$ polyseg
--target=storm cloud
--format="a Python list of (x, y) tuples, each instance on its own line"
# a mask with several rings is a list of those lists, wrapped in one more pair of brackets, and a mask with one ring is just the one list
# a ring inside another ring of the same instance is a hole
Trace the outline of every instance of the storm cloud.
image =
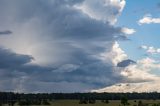
[(14, 53), (9, 50), (0, 48), (0, 65), (1, 63), (0, 68), (6, 68), (4, 69), (8, 68), (15, 69), (13, 68), (20, 67), (20, 66), (25, 64), (30, 62), (32, 62), (30, 61), (34, 58), (28, 55), (21, 55)]
[[(125, 35), (121, 32), (122, 28), (120, 27), (115, 27), (114, 24), (121, 13), (125, 4), (125, 0), (113, 2), (112, 0), (101, 0), (107, 4), (105, 7), (100, 1), (99, 3), (98, 10), (91, 3), (86, 0), (39, 0), (24, 0), (26, 1), (18, 0), (0, 0), (0, 12), (1, 16), (0, 21), (1, 24), (0, 29), (12, 29), (12, 36), (6, 36), (0, 39), (0, 45), (5, 49), (0, 49), (0, 56), (2, 60), (0, 60), (0, 67), (1, 75), (5, 75), (1, 78), (0, 85), (0, 89), (9, 91), (28, 92), (70, 92), (87, 91), (98, 88), (114, 84), (123, 81), (123, 77), (120, 73), (119, 69), (116, 65), (111, 62), (117, 55), (113, 55), (113, 58), (104, 57), (103, 60), (101, 55), (112, 51), (113, 45), (114, 47), (116, 41), (120, 39), (127, 39)], [(103, 14), (97, 14), (99, 10), (107, 10), (99, 19), (95, 16)], [(88, 14), (87, 8), (90, 10), (97, 10), (92, 14)], [(110, 12), (115, 14), (108, 14), (107, 12), (108, 10), (112, 10)], [(94, 0), (94, 3), (98, 2), (100, 0)], [(11, 85), (6, 87), (6, 83)], [(106, 62), (104, 58), (108, 59)], [(119, 52), (118, 50), (113, 52)], [(103, 5), (103, 8), (100, 6)]]

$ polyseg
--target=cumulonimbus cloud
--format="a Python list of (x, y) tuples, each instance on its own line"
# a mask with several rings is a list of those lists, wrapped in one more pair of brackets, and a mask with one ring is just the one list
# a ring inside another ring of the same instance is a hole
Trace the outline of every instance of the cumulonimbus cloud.
[[(125, 0), (103, 0), (103, 2), (96, 0), (48, 0), (24, 0), (26, 1), (18, 0), (11, 1), (7, 0), (0, 0), (0, 12), (1, 16), (0, 22), (1, 24), (0, 29), (9, 29), (13, 32), (11, 36), (6, 36), (0, 39), (0, 45), (5, 49), (0, 51), (1, 56), (5, 59), (1, 60), (6, 67), (4, 65), (0, 65), (1, 76), (0, 85), (1, 90), (24, 92), (71, 92), (86, 91), (103, 87), (117, 83), (122, 82), (127, 79), (128, 76), (124, 76), (121, 72), (120, 67), (117, 67), (117, 64), (128, 58), (124, 51), (119, 46), (117, 40), (127, 38), (122, 32), (122, 27), (115, 27), (114, 24), (117, 18), (121, 13), (125, 5)], [(93, 6), (98, 2), (99, 3), (98, 7)], [(10, 60), (5, 60), (9, 57), (10, 57)], [(101, 10), (105, 10), (104, 14)], [(103, 4), (105, 1), (106, 5)], [(7, 49), (7, 51), (3, 51)]]
[[(104, 0), (107, 5), (105, 6), (101, 3), (99, 3), (99, 7), (95, 8), (91, 4), (100, 1), (96, 1), (79, 0), (75, 1), (71, 0), (51, 0), (53, 1), (47, 0), (46, 1), (40, 0), (28, 0), (24, 1), (18, 0), (13, 1), (1, 0), (0, 3), (0, 10), (6, 10), (4, 11), (0, 11), (0, 13), (3, 17), (0, 18), (1, 25), (0, 29), (9, 29), (13, 31), (12, 36), (6, 36), (0, 39), (0, 45), (13, 51), (9, 54), (16, 54), (23, 58), (23, 55), (25, 55), (27, 59), (29, 55), (35, 59), (29, 59), (26, 63), (16, 67), (15, 68), (16, 71), (12, 70), (13, 69), (10, 65), (10, 69), (6, 68), (2, 69), (0, 74), (11, 71), (12, 73), (12, 77), (4, 77), (9, 79), (10, 85), (15, 85), (8, 87), (14, 91), (29, 92), (67, 92), (84, 91), (105, 86), (116, 83), (122, 79), (121, 75), (117, 72), (113, 72), (113, 70), (116, 70), (116, 67), (109, 63), (105, 62), (100, 58), (100, 54), (104, 52), (109, 52), (114, 44), (115, 41), (121, 38), (125, 38), (121, 31), (121, 27), (116, 27), (109, 23), (115, 23), (116, 18), (120, 15), (125, 5), (125, 1), (113, 0)], [(93, 16), (98, 17), (99, 9), (109, 11), (114, 14), (110, 14), (109, 15), (107, 11), (102, 17), (102, 12), (100, 18), (95, 18), (91, 17), (85, 12), (74, 7), (79, 6), (84, 6), (84, 4), (92, 11), (96, 10)], [(5, 80), (1, 80), (1, 84), (0, 88), (5, 89)], [(14, 62), (15, 58), (11, 57), (11, 61)], [(49, 86), (54, 89), (48, 91)], [(6, 57), (3, 53), (2, 57)], [(75, 88), (70, 89), (71, 86)], [(10, 17), (7, 17), (9, 13)], [(4, 72), (3, 70), (8, 70)], [(35, 85), (33, 89), (33, 85)]]

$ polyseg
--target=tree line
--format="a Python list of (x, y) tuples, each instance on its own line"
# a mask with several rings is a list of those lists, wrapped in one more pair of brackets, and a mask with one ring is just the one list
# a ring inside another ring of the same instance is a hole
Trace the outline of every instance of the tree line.
[[(128, 105), (128, 100), (139, 100), (143, 99), (148, 100), (152, 99), (153, 100), (160, 99), (160, 93), (155, 92), (147, 93), (135, 93), (137, 92), (129, 93), (35, 93), (37, 94), (32, 93), (26, 94), (22, 93), (6, 92), (0, 92), (0, 106), (2, 106), (2, 104), (7, 104), (10, 106), (14, 106), (15, 103), (18, 103), (19, 106), (37, 105), (50, 105), (51, 102), (55, 100), (71, 99), (72, 100), (79, 100), (79, 104), (92, 104), (96, 103), (96, 100), (100, 100), (104, 103), (109, 103), (109, 100), (121, 100), (121, 102), (124, 106)], [(142, 106), (145, 105), (140, 102), (138, 106)], [(158, 106), (160, 105), (155, 105)]]
[(83, 98), (87, 98), (90, 99), (88, 98), (99, 100), (119, 100), (123, 97), (125, 96), (126, 97), (131, 100), (138, 99), (147, 99), (145, 100), (154, 99), (160, 99), (160, 93), (155, 92), (147, 93), (135, 93), (137, 92), (129, 93), (34, 93), (36, 94), (32, 93), (26, 94), (22, 93), (6, 92), (0, 92), (0, 101), (15, 100), (24, 100), (29, 99), (36, 100), (34, 99), (47, 100), (51, 100), (55, 99), (53, 100), (62, 99), (60, 100), (65, 99), (76, 99), (74, 100), (78, 99), (78, 100)]

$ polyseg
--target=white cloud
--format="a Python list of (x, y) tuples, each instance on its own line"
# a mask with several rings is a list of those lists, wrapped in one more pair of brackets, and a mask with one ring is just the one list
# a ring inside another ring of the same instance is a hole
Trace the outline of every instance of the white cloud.
[(160, 18), (152, 18), (152, 16), (150, 15), (145, 15), (143, 18), (138, 21), (139, 26), (140, 25), (145, 24), (149, 24), (153, 23), (158, 24), (160, 23)]
[(113, 85), (100, 89), (96, 90), (92, 90), (92, 92), (149, 92), (156, 91), (160, 92), (160, 86), (159, 84), (160, 78), (156, 75), (150, 72), (155, 69), (158, 70), (160, 69), (160, 62), (150, 58), (145, 58), (140, 60), (139, 61), (138, 59), (137, 64), (132, 64), (126, 67), (121, 69), (121, 75), (125, 78), (122, 83), (120, 83)]
[(92, 92), (100, 92), (98, 93), (107, 92), (124, 92), (124, 93), (128, 92), (132, 93), (133, 92), (140, 92), (138, 93), (145, 92), (153, 92), (157, 91), (155, 92), (160, 92), (160, 86), (159, 82), (160, 80), (156, 80), (158, 81), (147, 82), (141, 83), (121, 83), (114, 85), (104, 88), (97, 90), (92, 90)]
[(120, 30), (125, 34), (130, 35), (136, 32), (135, 29), (132, 29), (124, 27)]
[(157, 77), (156, 75), (149, 73), (156, 69), (157, 70), (159, 70), (160, 68), (160, 62), (153, 59), (146, 57), (148, 58), (146, 58), (139, 60), (136, 62), (138, 64), (129, 65), (129, 66), (124, 68), (123, 70), (122, 68), (121, 74), (127, 78), (127, 80), (133, 82), (131, 81), (136, 82), (151, 81), (156, 80), (158, 79), (158, 75)]
[(109, 22), (110, 24), (114, 24), (117, 20), (117, 16), (121, 13), (124, 7), (126, 2), (124, 1), (126, 0), (86, 0), (82, 3), (84, 4), (76, 5), (75, 4), (75, 8), (79, 9), (84, 13), (88, 15), (90, 17), (94, 19), (103, 21), (104, 22)]
[(141, 46), (140, 47), (140, 48), (145, 50), (148, 54), (159, 54), (160, 52), (160, 48), (156, 48), (152, 46), (149, 46), (143, 45)]
[[(157, 75), (151, 74), (148, 72), (146, 71), (149, 70), (149, 69), (142, 67), (139, 67), (135, 65), (131, 65), (125, 68), (121, 71), (121, 75), (123, 75), (126, 79), (125, 78), (124, 82), (131, 82), (129, 83), (137, 82), (135, 83), (145, 82), (157, 80), (159, 78), (156, 76)], [(151, 67), (150, 69), (151, 70)]]
[(141, 47), (140, 45), (140, 48), (146, 50), (148, 47), (146, 45), (142, 45)]
[(126, 59), (127, 59), (127, 55), (125, 53), (119, 46), (118, 42), (115, 42), (112, 47), (110, 52), (105, 52), (100, 54), (100, 58), (105, 62), (112, 64), (113, 66), (117, 66), (118, 63)]
[(160, 69), (160, 61), (155, 60), (147, 57), (148, 58), (145, 58), (141, 60), (138, 61), (139, 65), (140, 63), (139, 67), (143, 70), (147, 71), (151, 71), (153, 69)]

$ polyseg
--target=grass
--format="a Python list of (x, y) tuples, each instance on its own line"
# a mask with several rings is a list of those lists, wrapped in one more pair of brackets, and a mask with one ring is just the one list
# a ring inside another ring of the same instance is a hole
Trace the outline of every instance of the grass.
[[(119, 100), (110, 100), (108, 104), (104, 103), (103, 103), (99, 100), (97, 100), (95, 104), (79, 104), (79, 100), (56, 100), (50, 104), (52, 105), (50, 106), (122, 106), (121, 101)], [(160, 100), (141, 100), (144, 104), (148, 103), (150, 105), (148, 106), (153, 106), (151, 105), (155, 103), (158, 104), (160, 103)], [(128, 101), (130, 105), (128, 106), (132, 106), (137, 105), (139, 100), (136, 100), (136, 103), (134, 100), (130, 100)]]
[[(99, 100), (98, 101), (97, 99), (95, 104), (79, 104), (79, 100), (53, 100), (55, 101), (51, 102), (51, 105), (45, 105), (45, 106), (123, 106), (124, 105), (122, 105), (120, 100), (109, 100), (109, 103), (108, 104), (104, 103)], [(141, 99), (142, 103), (146, 104), (150, 104), (147, 106), (151, 106), (156, 103), (157, 104), (160, 104), (160, 100), (142, 100)], [(139, 100), (136, 100), (136, 103), (135, 100), (129, 100), (128, 103), (131, 104), (126, 106), (135, 106), (133, 105), (139, 106), (137, 105)], [(13, 106), (19, 106), (17, 103)], [(7, 103), (6, 105), (2, 105), (4, 106), (8, 106)], [(44, 106), (43, 104), (39, 106)], [(34, 106), (38, 106), (36, 105), (31, 105)], [(157, 105), (159, 106), (160, 106), (160, 105)]]

